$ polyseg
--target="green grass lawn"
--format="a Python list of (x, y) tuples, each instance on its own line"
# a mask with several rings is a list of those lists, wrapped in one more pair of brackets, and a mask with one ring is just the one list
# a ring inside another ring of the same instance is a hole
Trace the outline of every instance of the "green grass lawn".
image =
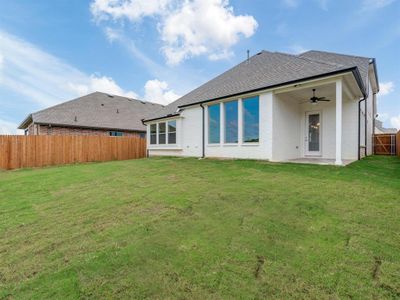
[(345, 167), (281, 164), (245, 160), (227, 161), (168, 158), (159, 158), (55, 167), (41, 169), (0, 172), (0, 299), (155, 298), (217, 299), (224, 298), (303, 298), (330, 299), (340, 298), (375, 299), (400, 297), (400, 158), (372, 157)]

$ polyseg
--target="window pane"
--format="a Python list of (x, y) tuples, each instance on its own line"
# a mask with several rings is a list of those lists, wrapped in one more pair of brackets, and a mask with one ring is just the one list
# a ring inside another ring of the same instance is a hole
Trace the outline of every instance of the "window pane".
[(159, 133), (165, 133), (166, 128), (166, 124), (164, 121), (163, 123), (159, 123)]
[(319, 151), (320, 145), (319, 137), (320, 135), (320, 115), (318, 114), (313, 114), (308, 116), (309, 120), (309, 141), (308, 150), (311, 151)]
[(176, 133), (169, 133), (168, 136), (168, 144), (176, 144)]
[(159, 139), (158, 143), (161, 144), (165, 144), (166, 142), (166, 123), (164, 122), (158, 124), (159, 128)]
[(176, 121), (168, 121), (168, 144), (176, 144)]
[(156, 124), (151, 124), (150, 127), (150, 133), (152, 134), (156, 134)]
[(238, 102), (236, 99), (235, 101), (227, 102), (225, 104), (225, 143), (237, 143), (238, 141)]
[(150, 127), (150, 144), (156, 144), (157, 142), (157, 124), (151, 124)]
[(168, 124), (168, 131), (169, 133), (176, 132), (176, 121), (169, 121)]
[(245, 99), (243, 101), (243, 142), (259, 142), (259, 96), (251, 98)]
[(208, 135), (209, 143), (220, 143), (220, 104), (216, 104), (208, 107), (209, 123), (209, 128)]

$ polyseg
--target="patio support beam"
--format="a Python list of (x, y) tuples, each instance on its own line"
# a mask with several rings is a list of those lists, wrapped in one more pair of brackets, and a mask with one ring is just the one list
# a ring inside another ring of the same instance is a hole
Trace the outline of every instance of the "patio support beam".
[(342, 79), (338, 79), (336, 82), (336, 144), (336, 150), (335, 165), (343, 165), (342, 158), (342, 108), (343, 88), (343, 84)]

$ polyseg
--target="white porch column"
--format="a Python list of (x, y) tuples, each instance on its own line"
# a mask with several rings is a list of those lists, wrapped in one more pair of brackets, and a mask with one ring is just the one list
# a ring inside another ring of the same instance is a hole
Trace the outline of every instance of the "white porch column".
[(342, 158), (342, 79), (338, 79), (336, 82), (336, 144), (336, 156), (335, 165), (343, 165)]

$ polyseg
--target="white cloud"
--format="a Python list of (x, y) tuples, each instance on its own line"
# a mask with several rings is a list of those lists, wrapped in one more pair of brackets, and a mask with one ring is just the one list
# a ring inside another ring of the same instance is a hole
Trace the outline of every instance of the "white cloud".
[(233, 8), (228, 6), (229, 2), (225, 0), (195, 0), (185, 2), (181, 7), (167, 16), (164, 21), (161, 30), (162, 39), (165, 43), (163, 50), (169, 64), (177, 64), (188, 58), (205, 54), (213, 59), (225, 57), (231, 47), (239, 42), (241, 36), (248, 38), (254, 34), (258, 25), (256, 21), (252, 16), (242, 15), (238, 16), (234, 15)]
[(0, 120), (0, 135), (9, 135), (22, 134), (23, 132), (24, 131), (17, 130), (18, 124), (1, 119)]
[(389, 94), (394, 91), (394, 83), (390, 81), (391, 82), (387, 82), (381, 83), (379, 84), (380, 88), (379, 96), (384, 96)]
[(284, 0), (282, 1), (284, 5), (290, 8), (295, 8), (299, 5), (299, 1), (297, 0)]
[(111, 43), (117, 40), (121, 40), (122, 36), (122, 35), (119, 31), (109, 27), (106, 27), (104, 31), (105, 34), (109, 42)]
[[(95, 0), (91, 5), (91, 12), (97, 20), (117, 19), (127, 19), (132, 22), (139, 22), (142, 18), (151, 16), (157, 18), (157, 26), (163, 42), (162, 51), (169, 65), (176, 65), (188, 58), (203, 55), (213, 60), (226, 58), (232, 55), (231, 47), (238, 43), (242, 37), (251, 37), (259, 25), (252, 16), (244, 15), (235, 15), (233, 9), (229, 4), (229, 0), (188, 0), (184, 1), (160, 0), (153, 1), (131, 0)], [(109, 40), (115, 38), (113, 32), (105, 31)], [(142, 4), (147, 2), (149, 6)]]
[(83, 84), (69, 83), (70, 89), (75, 91), (80, 96), (96, 91), (117, 95), (124, 96), (132, 98), (138, 98), (137, 94), (131, 91), (126, 91), (121, 88), (111, 77), (91, 75)]
[(400, 115), (393, 117), (390, 118), (391, 126), (393, 126), (393, 127), (398, 129), (399, 131), (400, 129)]
[[(302, 1), (300, 0), (282, 0), (280, 1), (284, 4), (283, 5), (289, 8), (296, 8), (300, 5)], [(318, 5), (321, 9), (327, 11), (328, 9), (328, 4), (330, 0), (314, 0)]]
[(91, 3), (90, 8), (93, 15), (98, 21), (103, 20), (111, 18), (115, 20), (121, 18), (126, 18), (132, 21), (139, 21), (142, 17), (150, 16), (162, 13), (167, 7), (171, 0), (96, 0)]
[(129, 97), (136, 96), (134, 92), (124, 90), (111, 78), (105, 76), (95, 75), (88, 75), (73, 67), (54, 56), (25, 41), (0, 30), (0, 38), (1, 52), (4, 57), (4, 63), (7, 67), (2, 69), (0, 76), (0, 86), (5, 87), (23, 96), (25, 100), (36, 103), (43, 107), (55, 104), (94, 91), (98, 91), (129, 96)]
[(168, 88), (168, 84), (164, 81), (161, 81), (157, 79), (153, 79), (155, 80), (150, 80), (146, 82), (145, 87), (145, 95), (144, 99), (151, 102), (158, 103), (164, 105), (166, 105), (181, 97), (178, 95), (172, 90)]
[(0, 70), (3, 66), (4, 62), (4, 58), (2, 54), (0, 52)]
[(309, 49), (302, 47), (304, 46), (298, 45), (293, 45), (288, 48), (290, 54), (291, 53), (296, 55), (309, 51)]
[(363, 10), (370, 10), (379, 9), (387, 6), (393, 3), (396, 0), (363, 0), (362, 5)]

